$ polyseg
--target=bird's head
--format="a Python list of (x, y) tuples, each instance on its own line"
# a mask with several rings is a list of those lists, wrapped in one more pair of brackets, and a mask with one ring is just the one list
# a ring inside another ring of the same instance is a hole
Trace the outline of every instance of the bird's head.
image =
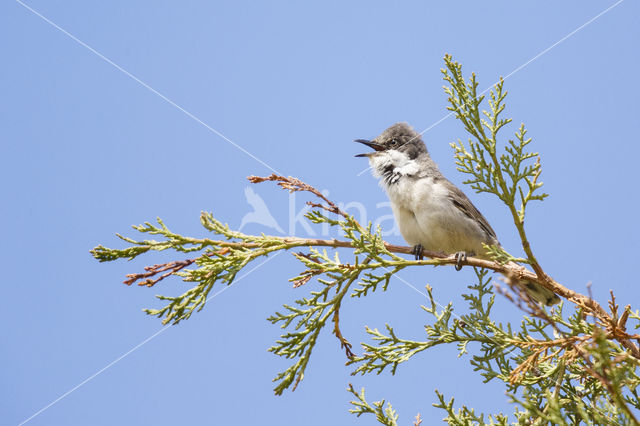
[(409, 159), (413, 159), (417, 157), (421, 154), (427, 152), (426, 146), (422, 140), (421, 135), (405, 122), (394, 124), (385, 130), (378, 136), (372, 140), (362, 139), (357, 139), (354, 141), (368, 146), (375, 151), (356, 155), (356, 157), (366, 157), (370, 158), (393, 151), (397, 151), (405, 154)]

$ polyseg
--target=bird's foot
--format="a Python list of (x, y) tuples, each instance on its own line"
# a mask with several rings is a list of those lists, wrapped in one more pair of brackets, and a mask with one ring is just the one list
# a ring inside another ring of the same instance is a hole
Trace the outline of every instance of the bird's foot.
[(418, 244), (413, 247), (412, 254), (414, 254), (415, 258), (415, 260), (423, 260), (424, 258), (423, 253), (422, 255), (423, 250), (423, 246), (420, 244)]
[(455, 253), (455, 257), (456, 261), (455, 268), (458, 272), (459, 271), (461, 270), (463, 266), (462, 263), (467, 261), (467, 256), (466, 252), (462, 251), (460, 252)]

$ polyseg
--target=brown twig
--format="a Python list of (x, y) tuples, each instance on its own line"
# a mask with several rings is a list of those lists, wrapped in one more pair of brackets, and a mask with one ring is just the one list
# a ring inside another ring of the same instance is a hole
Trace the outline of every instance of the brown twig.
[[(131, 285), (137, 281), (143, 280), (137, 283), (140, 286), (144, 286), (151, 287), (169, 276), (174, 275), (178, 272), (196, 262), (198, 258), (191, 259), (186, 259), (179, 261), (173, 261), (161, 264), (143, 267), (148, 272), (144, 273), (125, 274), (129, 279), (123, 281), (124, 284)], [(228, 247), (223, 247), (215, 253), (205, 253), (204, 256), (210, 257), (216, 254), (221, 255), (227, 254), (230, 250)], [(155, 277), (159, 272), (170, 271), (158, 277), (151, 279)]]
[(336, 308), (333, 314), (332, 320), (334, 323), (334, 327), (333, 332), (340, 342), (341, 348), (345, 350), (345, 353), (348, 359), (352, 360), (355, 356), (355, 353), (351, 349), (352, 345), (342, 334), (339, 325), (339, 309)]
[[(139, 286), (143, 286), (152, 287), (160, 281), (176, 273), (195, 262), (196, 259), (187, 259), (179, 261), (173, 261), (162, 264), (157, 264), (144, 267), (146, 273), (141, 273), (127, 274), (128, 279), (122, 282), (127, 285), (131, 285), (137, 281)], [(156, 275), (165, 271), (170, 271), (158, 276)]]
[[(541, 319), (549, 324), (561, 338), (553, 340), (538, 340), (531, 338), (529, 342), (511, 341), (514, 345), (522, 347), (538, 347), (536, 351), (511, 372), (509, 379), (511, 383), (515, 383), (538, 363), (552, 358), (564, 350), (563, 358), (567, 361), (571, 361), (578, 357), (584, 361), (583, 370), (590, 376), (596, 379), (606, 388), (610, 395), (635, 424), (639, 424), (634, 414), (619, 393), (605, 371), (598, 372), (585, 348), (587, 344), (591, 343), (595, 345), (599, 333), (604, 333), (606, 338), (610, 340), (616, 340), (622, 344), (627, 341), (633, 345), (628, 339), (636, 336), (630, 336), (618, 328), (617, 313), (618, 306), (612, 291), (609, 305), (612, 311), (610, 322), (603, 323), (601, 318), (596, 318), (605, 329), (601, 328), (594, 324), (593, 333), (589, 335), (575, 336), (568, 336), (558, 327), (556, 323), (538, 304), (534, 303), (522, 289), (512, 282), (506, 282), (519, 297), (516, 301), (507, 293), (499, 287), (498, 291), (512, 301), (527, 314)], [(558, 347), (558, 351), (539, 359), (539, 355), (553, 347)], [(613, 358), (613, 363), (625, 361), (626, 356)], [(525, 302), (527, 310), (521, 302)], [(589, 287), (589, 295), (592, 295)], [(620, 336), (621, 331), (624, 335)]]
[(296, 178), (290, 176), (286, 177), (274, 174), (266, 177), (252, 176), (246, 178), (252, 183), (260, 183), (266, 181), (275, 181), (281, 187), (287, 190), (291, 193), (300, 191), (309, 192), (313, 194), (327, 203), (327, 205), (319, 204), (310, 202), (306, 203), (313, 207), (320, 208), (347, 218), (350, 217), (334, 203), (327, 198), (318, 190), (312, 186)]
[[(345, 351), (347, 358), (351, 360), (355, 357), (355, 353), (351, 349), (352, 345), (343, 335), (340, 329), (339, 324), (340, 319), (339, 314), (343, 298), (346, 293), (351, 285), (358, 277), (360, 272), (356, 270), (353, 275), (348, 281), (338, 295), (338, 299), (334, 307), (334, 310), (332, 320), (334, 323), (334, 328), (333, 332), (340, 342), (341, 346)], [(372, 259), (368, 257), (361, 263), (367, 265)], [(339, 297), (341, 293), (342, 297)]]
[[(296, 279), (291, 279), (294, 288), (297, 288), (305, 284), (311, 280), (315, 276), (322, 274), (324, 272), (320, 269), (308, 269), (299, 274), (300, 278)], [(303, 257), (311, 261), (319, 264), (321, 262), (316, 258), (309, 254), (298, 252), (295, 256)]]
[(631, 310), (631, 305), (626, 305), (622, 315), (621, 316), (616, 327), (623, 331), (626, 331), (626, 323), (629, 317)]

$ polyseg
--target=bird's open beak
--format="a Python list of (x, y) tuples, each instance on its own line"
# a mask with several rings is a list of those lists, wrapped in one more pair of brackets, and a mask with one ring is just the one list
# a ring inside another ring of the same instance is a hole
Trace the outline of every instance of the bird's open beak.
[[(361, 139), (356, 139), (355, 142), (361, 143), (368, 146), (376, 151), (382, 151), (384, 150), (384, 146), (378, 143), (369, 140)], [(365, 153), (361, 154), (355, 155), (355, 157), (369, 157), (369, 156), (374, 153)]]

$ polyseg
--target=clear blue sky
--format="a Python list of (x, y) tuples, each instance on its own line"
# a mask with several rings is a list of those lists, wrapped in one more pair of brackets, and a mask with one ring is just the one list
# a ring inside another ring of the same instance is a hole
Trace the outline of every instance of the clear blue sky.
[[(0, 5), (2, 64), (0, 68), (0, 204), (3, 316), (0, 328), (0, 424), (18, 424), (158, 331), (161, 322), (140, 312), (143, 307), (157, 306), (153, 294), (175, 294), (186, 285), (174, 279), (153, 289), (124, 287), (123, 276), (169, 257), (149, 255), (140, 261), (99, 264), (87, 252), (98, 243), (117, 247), (115, 231), (135, 236), (128, 226), (161, 217), (173, 230), (202, 237), (198, 214), (206, 209), (236, 228), (250, 208), (244, 196), (247, 174), (269, 174), (270, 170), (19, 4), (11, 0)], [(369, 173), (356, 176), (365, 166), (352, 139), (373, 137), (395, 121), (407, 121), (422, 131), (446, 115), (440, 70), (445, 52), (464, 64), (465, 75), (475, 70), (483, 88), (522, 65), (614, 3), (610, 1), (526, 2), (378, 2), (285, 2), (55, 1), (31, 0), (28, 5), (278, 171), (326, 189), (335, 201), (360, 201), (373, 216), (385, 196)], [(216, 298), (188, 321), (165, 331), (31, 420), (28, 425), (244, 424), (273, 425), (376, 424), (372, 417), (358, 420), (348, 412), (347, 382), (366, 387), (370, 400), (386, 398), (397, 408), (405, 425), (419, 411), (430, 425), (444, 416), (432, 406), (435, 388), (483, 412), (510, 411), (501, 383), (482, 384), (465, 357), (455, 359), (454, 348), (441, 348), (419, 355), (394, 376), (350, 377), (337, 341), (326, 331), (319, 342), (304, 381), (296, 392), (274, 397), (271, 380), (288, 363), (266, 351), (280, 331), (265, 320), (271, 313), (309, 291), (313, 284), (295, 291), (286, 280), (301, 268), (287, 254), (274, 259)], [(638, 251), (638, 195), (640, 34), (638, 2), (627, 0), (508, 78), (508, 114), (517, 123), (524, 121), (543, 160), (543, 180), (551, 197), (531, 209), (527, 224), (535, 252), (549, 274), (580, 292), (591, 281), (594, 295), (603, 302), (612, 288), (623, 303), (640, 300), (635, 270)], [(381, 328), (387, 321), (403, 336), (420, 340), (427, 317), (421, 310), (422, 297), (396, 279), (387, 291), (343, 306), (343, 331), (354, 343), (364, 339), (364, 325)], [(463, 312), (460, 295), (473, 272), (420, 268), (401, 275), (420, 289), (429, 282), (441, 304), (453, 300)], [(449, 142), (466, 135), (451, 117), (425, 133), (426, 144), (446, 175), (458, 185), (464, 179), (455, 169)], [(506, 248), (518, 253), (518, 243), (506, 209), (491, 197), (465, 191), (489, 219)], [(264, 183), (254, 188), (278, 219), (288, 217), (288, 196)], [(500, 317), (517, 321), (518, 312), (501, 299), (497, 302)], [(252, 223), (245, 231), (271, 232)]]

